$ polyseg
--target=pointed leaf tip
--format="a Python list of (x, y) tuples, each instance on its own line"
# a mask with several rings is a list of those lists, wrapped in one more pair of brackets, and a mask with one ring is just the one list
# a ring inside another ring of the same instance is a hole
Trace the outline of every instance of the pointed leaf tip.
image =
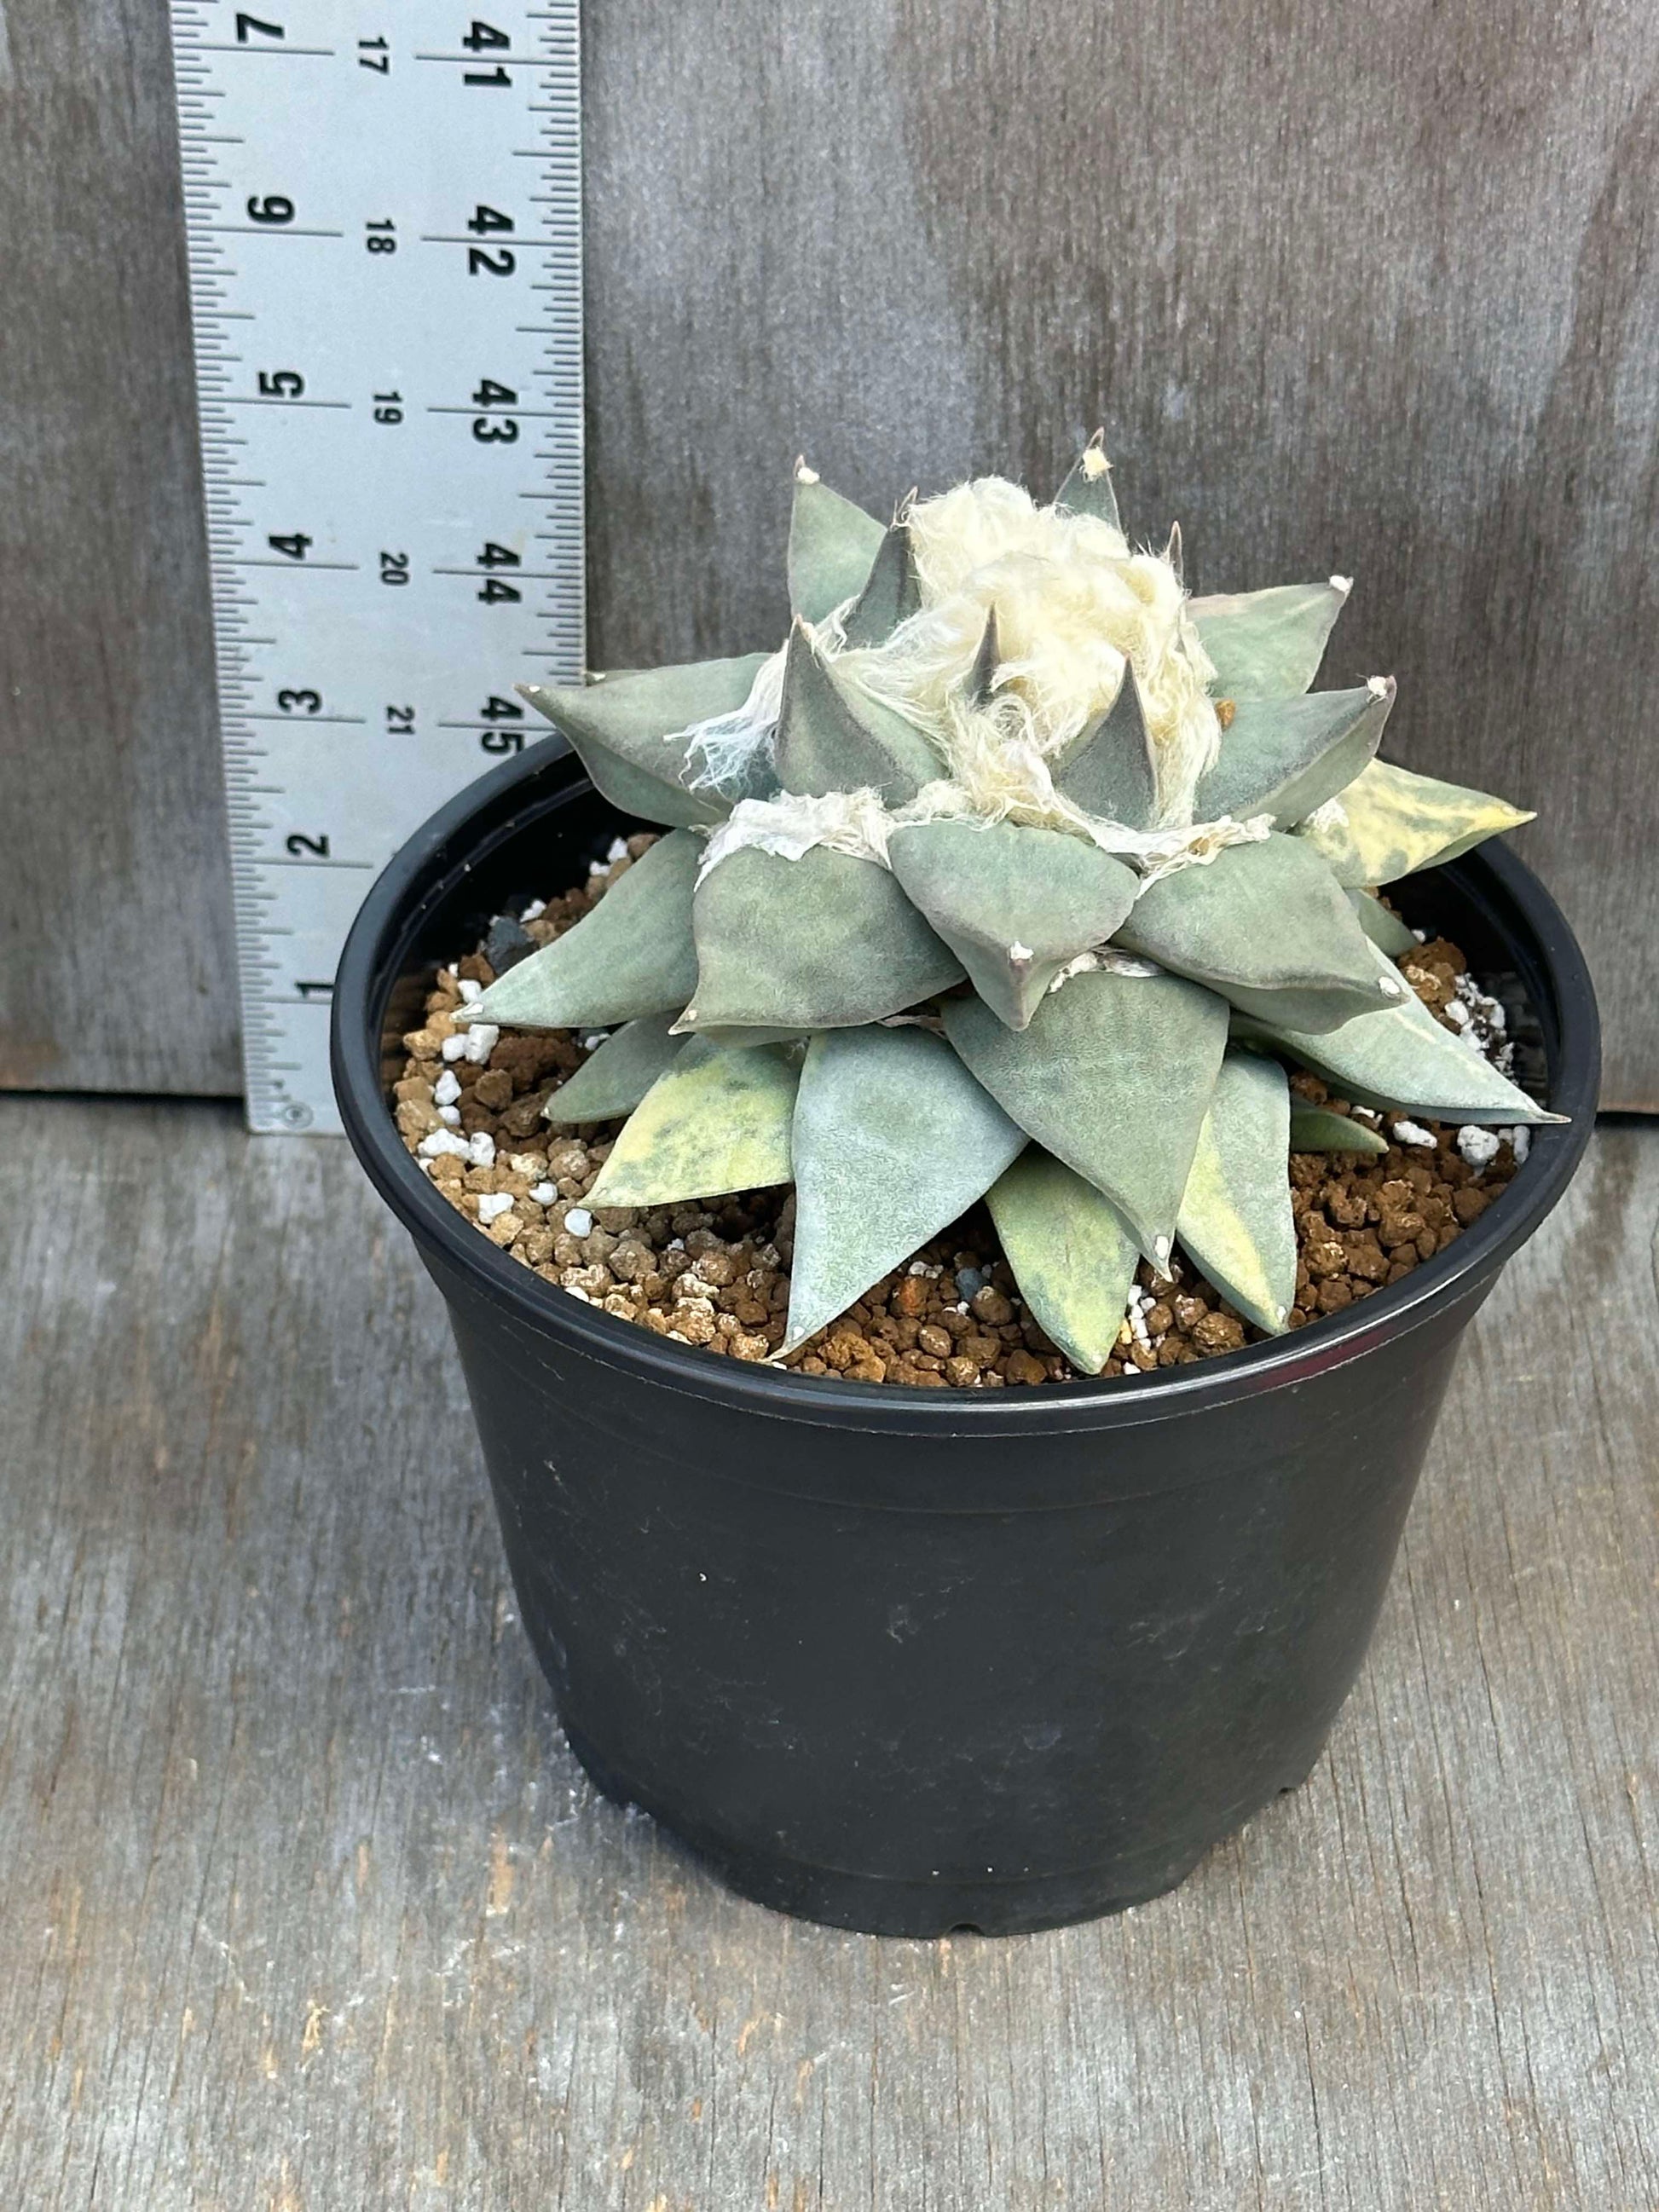
[(792, 1348), (812, 1334), (982, 1195), (1025, 1144), (1024, 1133), (976, 1082), (942, 1040), (919, 1028), (872, 1026), (815, 1036), (807, 1053), (791, 1132), (797, 1207), (787, 1347)]
[(987, 1201), (1003, 1249), (1029, 1310), (1048, 1335), (1081, 1373), (1098, 1374), (1118, 1340), (1139, 1257), (1134, 1239), (1108, 1198), (1051, 1154), (1036, 1145), (1029, 1146), (987, 1193)]
[(1327, 583), (1272, 587), (1253, 592), (1193, 598), (1188, 608), (1206, 651), (1216, 670), (1215, 692), (1239, 700), (1269, 699), (1307, 691), (1316, 676), (1331, 630), (1351, 589), (1351, 580), (1333, 576)]
[(702, 852), (701, 842), (689, 830), (680, 829), (662, 838), (617, 878), (596, 906), (570, 929), (507, 971), (466, 1011), (470, 1019), (533, 1030), (610, 1024), (670, 1012), (689, 999), (697, 975), (691, 934), (693, 888)]
[(1449, 861), (1486, 839), (1534, 819), (1533, 814), (1486, 793), (1418, 775), (1374, 757), (1357, 777), (1299, 825), (1296, 833), (1319, 850), (1344, 885), (1354, 888), (1386, 884), (1423, 868)]
[(788, 1181), (792, 1171), (790, 1131), (799, 1070), (795, 1055), (775, 1045), (725, 1048), (696, 1040), (684, 1045), (678, 1060), (653, 1083), (616, 1140), (587, 1201), (599, 1206), (654, 1206), (775, 1185)]
[(1287, 1170), (1291, 1117), (1289, 1085), (1282, 1066), (1253, 1053), (1231, 1050), (1224, 1060), (1199, 1138), (1178, 1216), (1176, 1237), (1208, 1279), (1245, 1316), (1270, 1334), (1283, 1333), (1296, 1291), (1297, 1244)]
[(1212, 993), (1170, 974), (1134, 977), (1100, 969), (1079, 974), (1043, 999), (1026, 1030), (1011, 1030), (977, 998), (948, 998), (941, 1006), (946, 1035), (973, 1073), (1030, 1135), (1103, 1193), (1118, 1207), (1144, 1253), (1157, 1264), (1167, 1258), (1182, 1189), (1226, 1042), (1226, 1003)]
[(788, 538), (787, 574), (792, 608), (814, 623), (821, 622), (837, 607), (856, 598), (865, 586), (884, 533), (879, 522), (824, 484), (815, 471), (798, 463)]
[(961, 963), (914, 907), (892, 874), (875, 862), (817, 846), (793, 860), (754, 848), (738, 849), (717, 863), (696, 889), (693, 913), (699, 963), (694, 1000), (700, 1024), (814, 1030), (873, 1022), (916, 1004), (963, 979)]

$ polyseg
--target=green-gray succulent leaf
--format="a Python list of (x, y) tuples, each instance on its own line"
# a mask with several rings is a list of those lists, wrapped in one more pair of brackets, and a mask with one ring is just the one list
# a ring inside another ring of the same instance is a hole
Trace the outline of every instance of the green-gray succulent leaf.
[(1241, 1010), (1289, 1028), (1327, 1030), (1401, 998), (1407, 989), (1396, 974), (1380, 974), (1371, 945), (1329, 870), (1297, 838), (1274, 832), (1263, 840), (1223, 848), (1212, 859), (1155, 880), (1144, 890), (1116, 934), (1118, 943), (1222, 994)]
[(1046, 1150), (1030, 1145), (992, 1187), (986, 1198), (1003, 1249), (1028, 1308), (1042, 1329), (1079, 1371), (1093, 1375), (1103, 1370), (1121, 1329), (1138, 1258), (1136, 1243), (1109, 1199)]
[(808, 1048), (795, 1109), (792, 1141), (797, 1206), (787, 1334), (790, 1347), (811, 1335), (981, 1196), (1024, 1145), (1024, 1134), (977, 1083), (943, 1041), (921, 1029), (870, 1026), (817, 1036)]
[[(1235, 1029), (1242, 1038), (1283, 1052), (1291, 1060), (1328, 1080), (1343, 1097), (1377, 1109), (1426, 1115), (1452, 1123), (1553, 1123), (1567, 1119), (1543, 1108), (1496, 1070), (1474, 1044), (1441, 1024), (1409, 990), (1387, 1010), (1364, 1014), (1328, 1032), (1310, 1033), (1272, 1026), (1245, 1017), (1235, 1017)], [(1380, 968), (1392, 969), (1384, 954), (1373, 951)]]
[(1289, 1138), (1291, 1152), (1322, 1152), (1378, 1156), (1387, 1152), (1388, 1142), (1380, 1132), (1364, 1123), (1330, 1109), (1306, 1104), (1292, 1096)]
[(941, 1007), (947, 1036), (972, 1073), (1027, 1132), (1115, 1202), (1146, 1256), (1159, 1266), (1168, 1260), (1182, 1193), (1226, 1043), (1226, 1002), (1206, 989), (1171, 975), (1129, 975), (1102, 969), (1079, 974), (1048, 995), (1026, 1030), (1012, 1031), (977, 997), (948, 998)]
[(1121, 532), (1121, 525), (1109, 465), (1104, 453), (1104, 430), (1096, 430), (1055, 495), (1054, 506), (1074, 514), (1091, 515)]
[(669, 1033), (675, 1012), (672, 1010), (629, 1021), (607, 1038), (549, 1098), (543, 1116), (552, 1124), (568, 1126), (599, 1121), (633, 1113), (659, 1076), (681, 1055), (685, 1041)]
[(728, 794), (696, 785), (704, 765), (687, 732), (694, 725), (740, 709), (767, 655), (757, 654), (646, 670), (615, 672), (580, 688), (520, 686), (524, 696), (568, 737), (596, 787), (613, 804), (645, 818), (678, 826), (719, 822), (728, 813), (736, 796), (762, 796), (773, 786), (764, 775), (753, 789)]
[(817, 623), (863, 591), (884, 535), (880, 522), (822, 483), (812, 471), (798, 463), (788, 538), (787, 573), (793, 612), (810, 622)]
[(1348, 597), (1349, 580), (1334, 578), (1328, 583), (1272, 587), (1253, 592), (1194, 598), (1188, 607), (1206, 651), (1217, 671), (1211, 688), (1216, 696), (1240, 702), (1268, 699), (1308, 691), (1317, 672), (1330, 632)]
[(1399, 915), (1369, 890), (1350, 888), (1346, 895), (1363, 929), (1374, 945), (1391, 959), (1413, 949), (1419, 941), (1409, 926)]
[(696, 988), (681, 1021), (688, 1031), (730, 1026), (816, 1030), (866, 1024), (902, 1011), (962, 980), (963, 971), (955, 954), (937, 936), (890, 872), (874, 861), (815, 846), (795, 860), (750, 846), (731, 853), (711, 869), (696, 892), (693, 914), (698, 962)]
[(1126, 664), (1121, 685), (1111, 708), (1085, 730), (1054, 775), (1057, 789), (1088, 813), (1140, 831), (1151, 828), (1156, 821), (1158, 804), (1157, 763), (1133, 669)]
[(1197, 1144), (1177, 1218), (1176, 1238), (1212, 1285), (1243, 1315), (1268, 1334), (1282, 1333), (1295, 1294), (1297, 1246), (1286, 1166), (1291, 1119), (1287, 1078), (1279, 1063), (1249, 1051), (1229, 1051), (1223, 1063)]
[(1396, 694), (1392, 678), (1352, 690), (1240, 702), (1222, 736), (1215, 763), (1199, 781), (1194, 799), (1194, 813), (1200, 821), (1214, 821), (1225, 813), (1241, 820), (1267, 812), (1280, 828), (1296, 824), (1352, 783), (1374, 757)]
[(702, 855), (702, 843), (690, 830), (677, 830), (652, 845), (611, 887), (590, 913), (551, 943), (511, 968), (459, 1015), (471, 1023), (488, 1022), (516, 1028), (543, 1029), (612, 1024), (678, 1010), (690, 995), (698, 973), (692, 935), (693, 890)]
[(1316, 815), (1301, 823), (1297, 832), (1325, 857), (1342, 884), (1353, 887), (1382, 885), (1420, 869), (1448, 861), (1488, 837), (1517, 827), (1534, 817), (1498, 798), (1374, 760)]
[(921, 609), (921, 591), (908, 524), (901, 515), (884, 534), (866, 584), (842, 625), (848, 646), (858, 648), (884, 645), (900, 623)]
[(1059, 970), (1079, 953), (1107, 942), (1133, 906), (1138, 881), (1132, 869), (1081, 838), (1037, 827), (940, 820), (900, 827), (890, 836), (888, 857), (902, 889), (961, 961), (976, 990), (1002, 1021), (1016, 1030), (1024, 1029)]
[(774, 755), (778, 781), (787, 793), (811, 796), (870, 788), (893, 807), (902, 804), (943, 772), (941, 762), (922, 734), (893, 709), (871, 696), (843, 666), (819, 653), (808, 630), (797, 621), (788, 640)]
[(654, 1206), (783, 1183), (792, 1176), (791, 1128), (800, 1071), (799, 1055), (785, 1047), (716, 1048), (692, 1039), (675, 1064), (659, 1078), (618, 1135), (586, 1202), (601, 1206)]

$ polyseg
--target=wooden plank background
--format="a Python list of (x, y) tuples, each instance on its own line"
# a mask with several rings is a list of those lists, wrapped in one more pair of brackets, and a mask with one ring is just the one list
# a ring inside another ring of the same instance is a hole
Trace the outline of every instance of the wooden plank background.
[(0, 1213), (11, 1234), (10, 1297), (1, 1303), (0, 1689), (0, 2203), (25, 2212), (1650, 2212), (1659, 2201), (1659, 1808), (1654, 1772), (1659, 1527), (1652, 1509), (1659, 1381), (1659, 1128), (1604, 1127), (1561, 1210), (1513, 1263), (1470, 1331), (1367, 1666), (1312, 1777), (1210, 1856), (1181, 1891), (1122, 1917), (1026, 1939), (884, 1942), (790, 1922), (728, 1895), (648, 1821), (599, 1801), (563, 1744), (517, 1616), (461, 1381), (436, 1292), (343, 1146), (249, 1140), (228, 1104), (0, 1100)]
[[(1659, 232), (1650, 218), (1659, 137), (1659, 15), (1642, 0), (1496, 0), (1477, 9), (1402, 0), (1341, 10), (1317, 0), (1054, 1), (1038, 15), (993, 0), (884, 0), (780, 20), (766, 0), (653, 1), (588, 13), (592, 656), (596, 665), (770, 643), (779, 633), (788, 461), (803, 447), (833, 482), (872, 501), (994, 466), (1051, 482), (1082, 432), (1106, 422), (1131, 523), (1152, 536), (1179, 516), (1200, 589), (1350, 570), (1359, 583), (1330, 662), (1334, 679), (1392, 670), (1402, 684), (1391, 738), (1397, 757), (1499, 788), (1545, 817), (1520, 838), (1585, 938), (1608, 1018), (1607, 1103), (1659, 1109), (1659, 797), (1646, 728), (1659, 683), (1659, 585), (1649, 552), (1659, 477)], [(0, 201), (8, 211), (0, 298), (0, 733), (9, 771), (0, 822), (0, 922), (29, 955), (0, 970), (5, 1081), (27, 1085), (218, 1091), (235, 1088), (234, 1018), (165, 15), (151, 0), (9, 0), (9, 64), (0, 75)], [(132, 1021), (133, 976), (166, 982), (166, 1024)]]

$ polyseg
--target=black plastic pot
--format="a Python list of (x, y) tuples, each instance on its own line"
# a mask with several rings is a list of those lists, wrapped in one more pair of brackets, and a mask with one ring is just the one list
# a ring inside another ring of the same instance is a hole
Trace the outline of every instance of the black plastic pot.
[(350, 1140), (449, 1303), (524, 1619), (574, 1749), (605, 1791), (654, 1814), (750, 1898), (812, 1918), (887, 1935), (1030, 1931), (1146, 1900), (1179, 1881), (1206, 1849), (1308, 1773), (1360, 1666), (1462, 1334), (1506, 1261), (1561, 1196), (1587, 1139), (1596, 1099), (1599, 1030), (1589, 976), (1560, 912), (1512, 854), (1490, 848), (1404, 887), (1418, 916), (1457, 939), (1485, 975), (1512, 977), (1532, 1006), (1549, 1102), (1573, 1121), (1534, 1132), (1530, 1158), (1505, 1194), (1457, 1243), (1401, 1284), (1283, 1340), (1156, 1376), (974, 1394), (830, 1382), (712, 1358), (571, 1299), (490, 1245), (432, 1189), (398, 1139), (386, 1092), (435, 965), (472, 942), (502, 906), (576, 879), (622, 824), (554, 739), (482, 778), (413, 837), (372, 890), (344, 951), (334, 997), (334, 1078)]

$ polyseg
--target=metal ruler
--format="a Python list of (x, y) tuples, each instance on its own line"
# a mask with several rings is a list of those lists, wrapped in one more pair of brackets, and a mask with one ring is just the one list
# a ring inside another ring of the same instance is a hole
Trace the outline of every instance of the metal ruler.
[(264, 1131), (337, 1130), (327, 1069), (328, 1006), (337, 958), (351, 918), (377, 871), (427, 813), (538, 728), (513, 690), (518, 680), (574, 681), (583, 659), (583, 560), (579, 0), (485, 0), (487, 17), (442, 0), (173, 0), (172, 15), (251, 1127)]

